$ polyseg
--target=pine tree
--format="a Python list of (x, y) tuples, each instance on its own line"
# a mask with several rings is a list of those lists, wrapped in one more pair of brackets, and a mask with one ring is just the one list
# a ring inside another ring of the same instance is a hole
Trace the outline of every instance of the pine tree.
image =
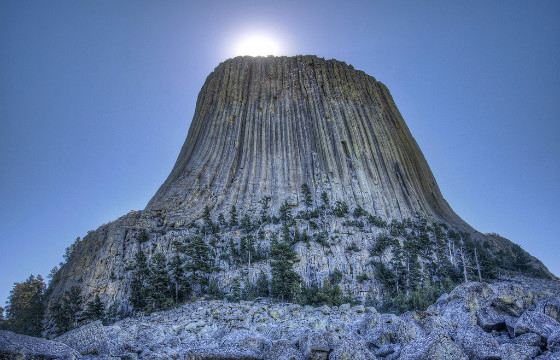
[(50, 310), (58, 332), (60, 334), (68, 331), (78, 326), (82, 316), (82, 309), (83, 299), (81, 293), (81, 289), (77, 286), (72, 286), (70, 290), (66, 291), (58, 301), (51, 306)]
[(250, 265), (251, 261), (255, 261), (256, 254), (255, 243), (254, 239), (252, 235), (244, 236), (240, 241), (240, 249), (239, 251), (242, 262)]
[(321, 198), (323, 205), (324, 208), (329, 208), (330, 204), (330, 202), (328, 194), (326, 192), (322, 192), (321, 194)]
[(291, 247), (287, 241), (278, 242), (274, 238), (271, 247), (271, 267), (272, 273), (271, 292), (273, 296), (283, 301), (286, 300), (293, 300), (297, 294), (297, 288), (301, 282), (301, 278), (293, 269), (293, 265), (298, 259), (296, 252)]
[(10, 330), (18, 333), (35, 336), (40, 336), (42, 328), (41, 322), (44, 314), (44, 296), (46, 287), (43, 278), (39, 275), (35, 276), (31, 275), (28, 279), (20, 283), (15, 283), (10, 293), (7, 304), (5, 326)]
[(180, 256), (177, 252), (178, 251), (176, 248), (176, 252), (172, 259), (169, 263), (169, 269), (171, 285), (173, 289), (175, 303), (180, 303), (188, 299), (190, 295), (191, 289), (190, 285), (184, 271), (183, 266), (183, 262)]
[(268, 297), (270, 293), (269, 290), (269, 281), (266, 275), (263, 271), (261, 271), (255, 285), (255, 293), (256, 297)]
[(149, 274), (149, 269), (147, 259), (143, 251), (139, 249), (135, 256), (134, 272), (132, 276), (131, 285), (130, 284), (131, 290), (130, 300), (135, 310), (142, 311), (146, 309), (149, 290), (148, 280)]
[(239, 278), (235, 278), (231, 286), (230, 297), (232, 301), (237, 302), (241, 300), (241, 289), (240, 282)]
[(288, 202), (286, 201), (284, 201), (281, 206), (279, 210), (279, 216), (280, 220), (286, 223), (292, 220), (292, 217), (291, 208)]
[(342, 201), (338, 201), (335, 203), (334, 214), (338, 217), (343, 217), (347, 215), (348, 213), (348, 205), (346, 204), (347, 203)]
[(301, 187), (301, 192), (303, 196), (303, 201), (305, 205), (307, 208), (311, 208), (313, 204), (312, 195), (308, 185), (305, 182)]
[(191, 284), (198, 286), (201, 293), (208, 284), (209, 276), (212, 270), (212, 264), (210, 258), (210, 251), (207, 245), (201, 237), (196, 236), (190, 240), (186, 248), (186, 253), (188, 260), (185, 265), (185, 270), (191, 273)]
[(165, 256), (160, 251), (152, 256), (149, 269), (148, 286), (148, 296), (149, 300), (148, 309), (153, 311), (168, 308), (173, 304), (173, 296), (170, 290), (170, 280), (167, 271), (167, 265)]
[(205, 225), (205, 227), (208, 231), (213, 233), (217, 231), (216, 227), (211, 218), (210, 212), (210, 208), (207, 204), (207, 206), (205, 206), (203, 213), (203, 218)]
[(246, 231), (247, 232), (251, 231), (252, 227), (251, 220), (248, 214), (246, 214), (242, 217), (241, 224), (242, 229)]
[(104, 306), (98, 294), (96, 294), (93, 300), (91, 300), (86, 304), (86, 308), (84, 312), (84, 315), (85, 319), (90, 320), (98, 320), (103, 318), (104, 316), (105, 311)]
[(363, 206), (359, 205), (354, 209), (353, 214), (353, 215), (355, 218), (359, 218), (363, 216), (367, 216), (368, 214), (366, 210), (361, 207)]
[(261, 217), (261, 221), (262, 223), (266, 223), (270, 222), (270, 217), (269, 212), (271, 197), (269, 196), (265, 196), (260, 200), (261, 208), (261, 214), (260, 212)]
[(224, 214), (223, 216), (223, 213), (220, 213), (218, 216), (218, 222), (221, 227), (224, 228), (228, 225), (227, 224)]
[(237, 212), (235, 205), (232, 205), (231, 209), (230, 210), (230, 226), (236, 226), (238, 225)]

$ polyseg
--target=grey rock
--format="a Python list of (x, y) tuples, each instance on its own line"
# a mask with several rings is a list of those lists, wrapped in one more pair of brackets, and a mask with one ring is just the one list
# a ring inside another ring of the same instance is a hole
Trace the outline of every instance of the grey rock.
[(328, 360), (374, 360), (376, 357), (370, 350), (366, 342), (355, 338), (345, 338), (338, 343), (333, 351), (329, 355)]
[(401, 345), (399, 344), (385, 344), (373, 350), (374, 354), (376, 357), (380, 357), (385, 359), (392, 358), (397, 358), (400, 354)]
[(445, 360), (449, 359), (464, 360), (469, 359), (463, 351), (446, 333), (437, 332), (425, 337), (421, 338), (409, 343), (402, 348), (399, 359), (402, 360)]
[(521, 345), (532, 346), (537, 346), (537, 347), (541, 346), (541, 336), (537, 334), (533, 333), (526, 333), (518, 336), (513, 339), (514, 343)]
[(382, 314), (378, 319), (374, 328), (370, 329), (366, 335), (367, 341), (377, 347), (387, 344), (405, 344), (424, 335), (424, 330), (414, 321), (404, 319), (392, 314)]
[(8, 331), (4, 331), (0, 330), (0, 359), (60, 359), (67, 360), (80, 359), (81, 357), (78, 352), (65, 344), (55, 341), (18, 334)]
[(101, 355), (109, 353), (109, 348), (107, 335), (101, 321), (95, 321), (68, 332), (56, 338), (55, 340), (65, 344), (75, 349), (83, 355)]
[(455, 340), (463, 349), (470, 359), (483, 360), (500, 359), (500, 354), (499, 345), (493, 337), (487, 333), (482, 331), (479, 327), (473, 326), (468, 327), (464, 327), (457, 331)]
[(481, 309), (476, 312), (477, 324), (484, 330), (488, 332), (495, 330), (502, 330), (506, 328), (506, 320), (504, 315), (499, 313), (492, 307), (488, 306)]
[(298, 341), (299, 349), (301, 349), (306, 359), (319, 360), (324, 360), (328, 359), (328, 355), (333, 348), (333, 342), (332, 338), (330, 334), (326, 332), (317, 332), (313, 331), (304, 335), (305, 336)]
[(541, 352), (539, 347), (534, 346), (530, 346), (518, 344), (508, 344), (504, 344), (500, 346), (501, 360), (529, 360), (534, 358), (538, 356)]
[(560, 360), (560, 352), (546, 352), (541, 355), (535, 358), (535, 359), (542, 360)]
[(281, 340), (273, 343), (269, 351), (265, 353), (264, 360), (304, 360), (303, 354), (294, 347), (291, 343), (286, 340)]
[(560, 352), (560, 329), (555, 329), (550, 335), (548, 338), (547, 343), (547, 348), (551, 351), (556, 352)]
[(542, 309), (543, 313), (554, 319), (558, 322), (560, 323), (560, 297), (556, 296), (556, 297), (549, 298), (539, 303), (539, 306), (543, 308)]
[(526, 289), (521, 284), (511, 283), (504, 286), (500, 287), (498, 296), (492, 300), (492, 306), (505, 313), (518, 318), (534, 301), (534, 294)]
[(542, 313), (534, 311), (529, 310), (524, 313), (517, 321), (515, 325), (515, 336), (530, 332), (540, 335), (542, 337), (546, 340), (551, 335), (553, 331), (560, 329), (560, 324), (550, 317)]

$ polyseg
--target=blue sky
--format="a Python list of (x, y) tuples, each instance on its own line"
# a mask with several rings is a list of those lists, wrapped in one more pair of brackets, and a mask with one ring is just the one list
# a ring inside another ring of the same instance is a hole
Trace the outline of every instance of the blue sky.
[(198, 92), (209, 72), (221, 61), (233, 55), (232, 48), (243, 34), (265, 33), (277, 38), (286, 55), (311, 54), (344, 60), (387, 84), (433, 171), (447, 201), (466, 220), (481, 232), (498, 232), (523, 246), (559, 275), (560, 133), (560, 1), (479, 1), (469, 2), (427, 1), (413, 7), (414, 2), (210, 1), (4, 1), (0, 2), (0, 302), (4, 303), (12, 284), (36, 272), (44, 275), (61, 260), (64, 249), (77, 237), (133, 209), (142, 209), (169, 173), (188, 131)]

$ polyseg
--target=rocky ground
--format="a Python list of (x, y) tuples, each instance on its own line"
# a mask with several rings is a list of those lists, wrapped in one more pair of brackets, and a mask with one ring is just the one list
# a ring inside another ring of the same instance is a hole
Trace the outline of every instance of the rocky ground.
[(560, 282), (543, 280), (515, 278), (489, 284), (473, 282), (467, 283), (444, 295), (425, 311), (409, 312), (400, 316), (379, 313), (372, 307), (342, 305), (338, 307), (313, 307), (263, 301), (234, 303), (219, 301), (197, 301), (172, 310), (155, 313), (148, 316), (130, 317), (107, 326), (94, 322), (69, 332), (51, 341), (19, 335), (8, 332), (0, 332), (0, 359), (22, 358), (29, 359), (108, 359), (112, 358), (135, 359), (354, 359), (560, 359)]

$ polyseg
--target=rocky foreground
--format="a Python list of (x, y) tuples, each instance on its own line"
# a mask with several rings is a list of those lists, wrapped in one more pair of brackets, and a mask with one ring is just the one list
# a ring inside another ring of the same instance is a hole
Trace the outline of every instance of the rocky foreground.
[(280, 303), (254, 302), (229, 303), (222, 301), (197, 301), (175, 309), (144, 316), (127, 318), (107, 326), (95, 321), (52, 340), (39, 339), (0, 331), (0, 359), (22, 358), (29, 359), (108, 359), (112, 358), (135, 359), (354, 359), (560, 359), (560, 282), (543, 280), (515, 278), (489, 284), (473, 282), (462, 285), (444, 295), (425, 311), (408, 312), (400, 316), (379, 313), (372, 307), (344, 305), (337, 307), (314, 307)]

